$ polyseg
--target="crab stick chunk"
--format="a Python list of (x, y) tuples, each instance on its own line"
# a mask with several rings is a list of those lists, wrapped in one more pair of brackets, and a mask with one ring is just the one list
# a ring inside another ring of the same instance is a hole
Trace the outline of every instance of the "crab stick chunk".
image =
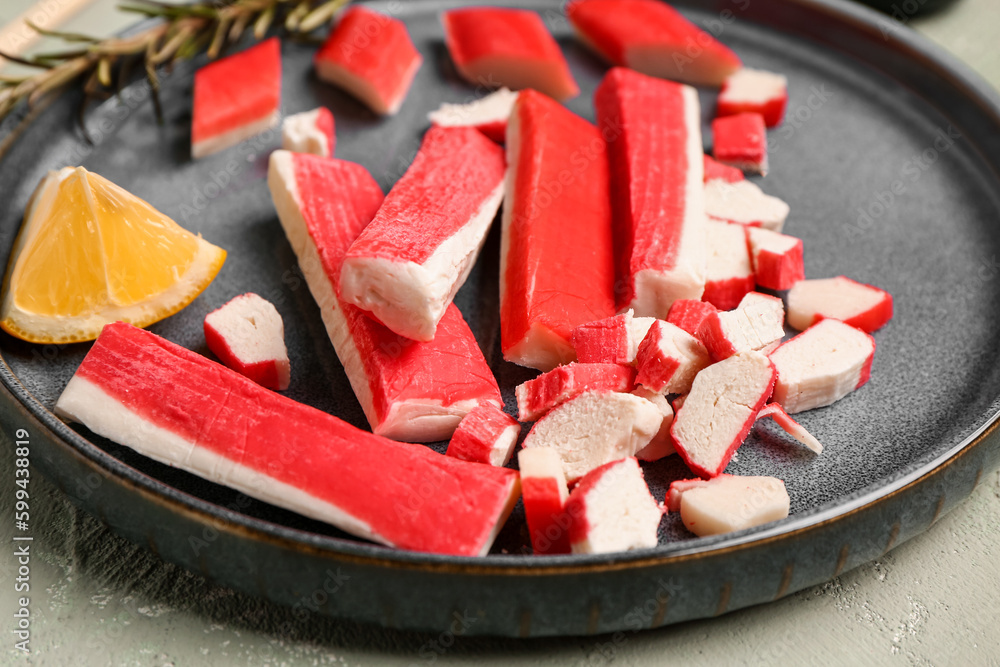
[(704, 175), (703, 179), (705, 183), (710, 181), (719, 179), (729, 183), (745, 180), (745, 175), (741, 170), (721, 163), (707, 155), (703, 155), (704, 169)]
[(447, 11), (442, 14), (446, 45), (459, 74), (471, 83), (480, 86), (505, 86), (515, 90), (532, 88), (559, 101), (579, 95), (579, 89), (558, 45), (537, 13), (526, 10), (492, 7), (473, 7)]
[(517, 399), (520, 421), (529, 422), (536, 421), (550, 410), (587, 391), (602, 391), (627, 392), (634, 386), (635, 372), (631, 367), (615, 363), (571, 363), (556, 368), (516, 387), (515, 392)]
[(191, 138), (191, 157), (197, 159), (223, 150), (278, 125), (280, 117), (281, 73), (281, 47), (278, 38), (271, 38), (241, 52), (220, 59), (197, 70), (194, 77)]
[(787, 88), (787, 80), (785, 76), (766, 71), (747, 68), (742, 68), (726, 78), (717, 101), (717, 116), (728, 116), (747, 112), (760, 114), (768, 128), (780, 125), (783, 118), (788, 99)]
[(723, 310), (729, 310), (736, 307), (745, 295), (755, 288), (755, 279), (748, 248), (746, 234), (742, 226), (716, 221), (707, 221), (708, 238), (708, 257), (706, 275), (706, 283), (703, 300)]
[(757, 352), (746, 352), (709, 366), (697, 375), (682, 406), (676, 413), (671, 430), (676, 450), (694, 473), (705, 479), (721, 474), (738, 447), (743, 443), (759, 412), (771, 394), (775, 384), (775, 369), (766, 356)]
[(705, 301), (684, 299), (674, 301), (665, 320), (679, 327), (692, 335), (697, 336), (701, 323), (711, 314), (719, 311), (715, 306)]
[(754, 292), (745, 296), (736, 309), (709, 314), (700, 327), (698, 335), (713, 359), (717, 361), (742, 352), (759, 351), (780, 340), (784, 334), (784, 309), (781, 299)]
[(438, 109), (428, 114), (428, 118), (432, 125), (440, 127), (450, 127), (471, 126), (482, 132), (493, 141), (501, 144), (505, 142), (507, 122), (519, 94), (506, 88), (501, 88), (486, 96), (464, 104), (443, 103)]
[(560, 455), (556, 450), (546, 447), (536, 447), (519, 451), (518, 459), (523, 501), (533, 552), (537, 554), (570, 554), (569, 540), (571, 521), (566, 509), (569, 493)]
[(594, 94), (598, 122), (608, 141), (611, 160), (612, 191), (614, 206), (618, 279), (622, 286), (618, 296), (618, 309), (633, 308), (640, 317), (664, 317), (675, 299), (700, 299), (705, 287), (706, 243), (701, 125), (697, 93), (693, 88), (653, 78), (622, 68), (613, 68), (604, 78)]
[(776, 423), (787, 433), (817, 454), (821, 454), (823, 450), (822, 444), (800, 424), (788, 415), (781, 405), (775, 402), (767, 404), (758, 414), (758, 420), (768, 417), (773, 418)]
[(668, 492), (667, 511), (680, 512), (682, 522), (687, 529), (698, 536), (715, 535), (743, 530), (785, 518), (789, 515), (790, 500), (782, 480), (771, 477), (736, 476), (723, 474), (709, 480), (679, 480), (672, 483)]
[(371, 313), (380, 322), (398, 335), (424, 342), (434, 339), (438, 323), (471, 269), (499, 207), (503, 195), (504, 165), (503, 149), (472, 128), (431, 128), (426, 134), (420, 149), (410, 168), (393, 187), (372, 221), (361, 233), (348, 250), (341, 269), (340, 292), (343, 300)]
[(797, 330), (804, 330), (824, 318), (836, 319), (866, 332), (872, 332), (884, 326), (893, 317), (893, 299), (889, 293), (876, 287), (854, 281), (843, 276), (827, 279), (804, 280), (794, 285), (788, 295), (788, 324)]
[(674, 415), (674, 412), (669, 402), (664, 395), (641, 386), (639, 386), (630, 393), (643, 398), (654, 404), (661, 412), (663, 419), (659, 430), (650, 442), (635, 454), (638, 459), (644, 461), (655, 461), (675, 453), (675, 449), (670, 431)]
[(587, 363), (603, 363), (630, 364), (634, 363), (639, 346), (656, 320), (651, 317), (633, 317), (633, 311), (629, 309), (623, 313), (581, 325), (574, 329), (572, 335), (573, 346), (578, 360)]
[(422, 62), (422, 58), (415, 48), (403, 22), (359, 5), (353, 5), (346, 10), (314, 57), (314, 64), (319, 78), (346, 91), (379, 115), (393, 115), (397, 113)]
[(689, 21), (674, 8), (657, 0), (575, 0), (566, 7), (567, 15), (582, 41), (605, 59), (616, 65), (625, 66), (648, 75), (699, 85), (718, 86), (741, 67), (741, 62), (735, 53)]
[(520, 92), (509, 121), (506, 146), (508, 170), (502, 220), (500, 294), (501, 347), (505, 360), (544, 371), (577, 358), (570, 338), (575, 327), (614, 315), (614, 260), (609, 177), (605, 143), (596, 127), (538, 92), (527, 90)]
[(754, 183), (750, 181), (727, 182), (721, 179), (715, 179), (706, 183), (704, 187), (706, 214), (712, 219), (754, 227), (759, 227), (780, 233), (791, 209), (788, 204), (776, 197), (766, 194)]
[(868, 382), (875, 349), (875, 341), (869, 334), (837, 320), (824, 319), (783, 344), (769, 355), (778, 373), (773, 400), (778, 403), (790, 414), (830, 405)]
[(656, 320), (640, 345), (636, 356), (637, 384), (654, 391), (667, 394), (672, 393), (687, 393), (696, 375), (711, 363), (708, 351), (699, 340), (679, 327), (662, 320)]
[(257, 294), (249, 293), (236, 297), (206, 316), (204, 322), (204, 332), (207, 345), (223, 364), (267, 388), (283, 390), (288, 388), (290, 380), (290, 364), (284, 340), (284, 330), (282, 318), (274, 306)]
[(633, 456), (607, 463), (586, 475), (574, 489), (567, 503), (567, 512), (572, 518), (570, 540), (572, 553), (606, 553), (654, 547), (658, 544), (657, 532), (663, 511), (651, 494), (637, 460)]
[(634, 455), (649, 443), (658, 432), (664, 418), (659, 408), (646, 399), (626, 393), (590, 391), (562, 404), (549, 412), (534, 424), (523, 443), (524, 448), (539, 447), (552, 447), (559, 452), (568, 481), (574, 482), (590, 471), (610, 461)]
[(282, 123), (282, 148), (294, 152), (314, 154), (323, 157), (333, 157), (335, 145), (335, 135), (334, 118), (331, 112), (323, 106), (309, 111), (287, 116)]
[(501, 410), (492, 406), (484, 405), (475, 408), (468, 412), (459, 423), (449, 443), (446, 455), (467, 461), (502, 467), (509, 462), (520, 432), (520, 424)]
[(766, 175), (768, 170), (766, 129), (763, 117), (756, 113), (741, 113), (734, 115), (717, 118), (712, 122), (713, 142), (713, 157), (718, 161), (751, 173)]
[[(763, 288), (778, 291), (791, 289), (795, 284), (804, 279), (803, 244), (800, 239), (761, 228), (747, 227), (746, 231), (753, 265), (756, 284)], [(789, 311), (789, 320), (791, 320), (791, 311)]]

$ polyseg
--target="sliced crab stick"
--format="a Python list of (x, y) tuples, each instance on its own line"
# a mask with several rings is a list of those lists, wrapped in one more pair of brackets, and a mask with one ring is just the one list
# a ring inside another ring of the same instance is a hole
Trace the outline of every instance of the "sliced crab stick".
[(736, 182), (745, 180), (745, 175), (741, 170), (721, 163), (707, 155), (703, 155), (704, 167), (704, 175), (703, 179), (706, 183), (710, 181), (718, 179), (727, 182)]
[(679, 480), (672, 483), (668, 491), (667, 511), (680, 512), (682, 522), (689, 531), (699, 536), (717, 535), (742, 530), (785, 518), (789, 514), (790, 500), (782, 480), (772, 477), (752, 476), (737, 476), (724, 474), (709, 480)]
[(753, 292), (744, 297), (736, 309), (709, 314), (699, 328), (698, 336), (701, 340), (714, 360), (718, 361), (742, 352), (760, 351), (784, 337), (784, 308), (781, 300), (775, 297)]
[(468, 461), (503, 467), (509, 462), (520, 432), (520, 424), (501, 410), (493, 406), (485, 405), (474, 408), (462, 418), (450, 440), (446, 455)]
[(290, 381), (290, 364), (284, 340), (284, 328), (281, 316), (272, 304), (255, 293), (246, 293), (231, 300), (205, 317), (204, 324), (204, 334), (208, 347), (223, 364), (265, 387), (280, 390), (288, 389)]
[[(798, 238), (761, 228), (747, 227), (746, 231), (753, 265), (756, 284), (763, 288), (778, 291), (791, 289), (795, 284), (804, 279), (803, 242)], [(789, 309), (789, 320), (791, 324), (792, 315)]]
[(282, 148), (294, 152), (307, 153), (324, 157), (333, 157), (335, 145), (335, 126), (333, 114), (324, 107), (319, 107), (313, 110), (287, 116), (282, 123)]
[(686, 19), (676, 10), (660, 0), (575, 0), (566, 7), (567, 15), (582, 41), (605, 59), (616, 65), (625, 66), (648, 75), (699, 85), (718, 86), (741, 67), (741, 62), (735, 53)]
[(588, 363), (603, 363), (630, 364), (634, 363), (639, 346), (656, 320), (652, 317), (633, 317), (633, 310), (629, 310), (605, 319), (593, 321), (579, 326), (573, 330), (572, 341), (578, 361)]
[(502, 200), (505, 164), (503, 149), (474, 129), (467, 128), (431, 128), (426, 134), (413, 163), (392, 189), (372, 221), (361, 233), (348, 250), (341, 269), (340, 294), (343, 300), (371, 313), (380, 322), (399, 335), (424, 342), (434, 339), (438, 323), (471, 269)]
[(463, 104), (444, 103), (436, 110), (428, 114), (428, 119), (434, 126), (446, 127), (472, 126), (497, 143), (503, 144), (505, 141), (507, 122), (519, 94), (506, 88), (502, 88), (482, 98)]
[(785, 76), (766, 71), (747, 68), (742, 68), (726, 78), (717, 101), (717, 116), (728, 116), (748, 112), (757, 113), (761, 115), (767, 127), (774, 127), (780, 124), (783, 118), (788, 99), (787, 90), (787, 80)]
[(702, 148), (698, 96), (693, 88), (653, 78), (622, 68), (614, 68), (606, 75), (595, 93), (595, 106), (600, 127), (607, 137), (611, 161), (619, 280), (623, 287), (618, 294), (618, 310), (631, 307), (637, 316), (664, 317), (675, 299), (700, 299), (705, 286), (706, 246)]
[(745, 180), (734, 182), (727, 182), (721, 179), (715, 179), (706, 183), (704, 187), (705, 199), (705, 210), (709, 218), (753, 227), (760, 227), (776, 232), (781, 232), (790, 210), (789, 205), (779, 198), (764, 193), (755, 183)]
[(830, 405), (865, 384), (869, 378), (875, 350), (875, 341), (869, 334), (837, 320), (824, 319), (783, 344), (769, 355), (778, 373), (773, 400), (778, 403), (790, 414)]
[(746, 234), (742, 226), (710, 220), (706, 223), (708, 233), (707, 237), (708, 253), (705, 290), (702, 299), (721, 310), (729, 310), (735, 308), (747, 293), (753, 291), (756, 283), (748, 247)]
[(720, 475), (737, 449), (744, 441), (775, 385), (775, 369), (766, 356), (757, 352), (746, 352), (709, 366), (696, 376), (690, 392), (673, 420), (671, 432), (676, 450), (694, 473), (706, 479)]
[(579, 95), (579, 89), (558, 45), (537, 13), (526, 10), (492, 7), (472, 7), (447, 11), (442, 14), (446, 46), (457, 69), (463, 78), (477, 86), (491, 87), (504, 86), (515, 90), (533, 89), (558, 100), (564, 100)]
[(766, 127), (762, 115), (755, 113), (741, 113), (734, 115), (717, 118), (712, 122), (713, 144), (713, 156), (715, 160), (750, 173), (766, 175), (768, 170)]
[[(174, 466), (266, 502), (333, 525), (353, 535), (395, 547), (427, 552), (472, 556), (486, 553), (520, 493), (516, 471), (475, 464), (440, 455), (425, 447), (395, 442), (360, 430), (335, 417), (265, 389), (241, 375), (151, 333), (121, 322), (106, 326), (56, 403), (58, 415), (85, 424), (90, 430), (167, 465)], [(418, 489), (433, 489), (435, 503), (422, 496)]]
[(614, 315), (614, 267), (608, 169), (604, 141), (596, 127), (539, 93), (528, 90), (521, 92), (510, 119), (506, 143), (508, 169), (501, 244), (500, 294), (501, 310), (501, 346), (505, 360), (546, 371), (577, 357), (570, 339), (575, 326)]
[(346, 10), (314, 57), (314, 64), (319, 78), (346, 91), (379, 115), (394, 115), (399, 109), (422, 62), (422, 58), (415, 48), (403, 22), (359, 5), (353, 5)]
[(656, 320), (640, 345), (636, 358), (636, 383), (656, 392), (684, 394), (688, 392), (696, 375), (711, 363), (709, 353), (699, 340), (679, 327), (663, 320)]
[(622, 392), (629, 391), (633, 386), (636, 372), (630, 367), (615, 363), (570, 363), (547, 372), (516, 387), (515, 391), (519, 412), (518, 417), (520, 421), (529, 422), (536, 421), (550, 410), (587, 391), (611, 391)]
[(757, 421), (766, 417), (771, 417), (784, 431), (817, 454), (821, 454), (823, 450), (823, 446), (817, 439), (795, 420), (789, 416), (779, 403), (773, 402), (764, 406), (757, 416)]
[(556, 450), (544, 446), (520, 450), (518, 457), (523, 503), (532, 547), (534, 554), (570, 554), (569, 535), (571, 517), (565, 512), (569, 494), (560, 456)]
[(625, 393), (590, 391), (560, 405), (534, 424), (524, 441), (523, 448), (552, 447), (559, 452), (568, 481), (574, 482), (590, 471), (610, 461), (634, 455), (649, 443), (658, 432), (664, 418), (660, 409), (649, 401), (638, 396)]
[(854, 281), (843, 276), (827, 279), (804, 280), (794, 285), (788, 295), (788, 324), (800, 331), (825, 318), (838, 319), (849, 325), (867, 332), (872, 332), (884, 326), (893, 317), (893, 299), (889, 293), (876, 287)]
[(717, 308), (711, 304), (703, 301), (683, 299), (674, 302), (669, 311), (666, 320), (694, 336), (698, 336), (698, 331), (702, 323), (710, 314), (718, 312)]
[(658, 544), (657, 531), (663, 512), (649, 490), (638, 462), (633, 456), (610, 462), (594, 470), (584, 477), (574, 489), (567, 503), (567, 512), (572, 518), (570, 540), (572, 553), (607, 553), (654, 547)]
[(277, 125), (280, 118), (281, 72), (281, 47), (278, 38), (270, 38), (257, 45), (209, 64), (196, 71), (194, 78), (191, 139), (191, 156), (196, 159), (224, 150)]
[(358, 309), (339, 300), (336, 285), (344, 253), (380, 207), (384, 195), (365, 168), (353, 163), (276, 150), (271, 156), (268, 183), (281, 222), (321, 314), (329, 336), (374, 433), (409, 442), (431, 442), (449, 439), (463, 416), (479, 405), (502, 407), (501, 393), (472, 333), (456, 307), (449, 305), (434, 341), (421, 344), (393, 333)]
[(631, 393), (647, 400), (654, 404), (661, 411), (662, 419), (660, 428), (656, 434), (645, 447), (637, 451), (636, 456), (641, 461), (655, 461), (675, 453), (675, 449), (670, 431), (674, 415), (674, 412), (669, 402), (664, 395), (641, 386), (634, 389)]

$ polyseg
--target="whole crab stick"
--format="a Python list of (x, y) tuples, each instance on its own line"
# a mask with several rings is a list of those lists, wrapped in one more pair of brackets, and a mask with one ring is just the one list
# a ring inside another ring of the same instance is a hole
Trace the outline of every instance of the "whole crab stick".
[(500, 287), (501, 344), (505, 360), (544, 371), (577, 358), (570, 338), (575, 326), (614, 315), (614, 268), (608, 169), (604, 141), (596, 127), (538, 92), (527, 90), (521, 92), (510, 117), (506, 142), (508, 170), (502, 224)]
[(365, 168), (353, 163), (276, 150), (271, 157), (268, 182), (281, 222), (321, 314), (329, 336), (374, 433), (409, 442), (430, 442), (449, 439), (462, 418), (477, 405), (502, 406), (499, 388), (471, 332), (455, 305), (449, 306), (432, 342), (420, 343), (395, 334), (352, 305), (342, 303), (337, 295), (337, 279), (345, 252), (379, 209), (384, 195)]
[(284, 328), (282, 319), (275, 306), (255, 293), (246, 293), (231, 300), (205, 317), (203, 328), (207, 346), (226, 366), (268, 388), (280, 390), (287, 389), (290, 383), (290, 363), (284, 340)]
[(571, 521), (565, 511), (569, 493), (560, 455), (556, 450), (546, 447), (536, 447), (520, 450), (518, 460), (522, 490), (522, 498), (533, 552), (537, 554), (570, 554), (569, 535)]
[(442, 128), (433, 127), (427, 132), (412, 164), (388, 194), (374, 218), (348, 249), (341, 268), (340, 293), (343, 300), (371, 313), (375, 318), (397, 334), (420, 342), (434, 339), (438, 323), (471, 270), (499, 207), (503, 194), (505, 165), (503, 149), (471, 127)]
[(333, 157), (335, 145), (335, 124), (333, 114), (326, 107), (319, 107), (313, 110), (287, 116), (282, 123), (282, 148), (294, 152), (308, 153), (325, 157)]
[[(440, 455), (426, 447), (396, 442), (360, 430), (331, 415), (267, 390), (237, 373), (151, 333), (121, 322), (106, 326), (56, 403), (58, 415), (82, 423), (94, 432), (149, 457), (275, 505), (333, 525), (353, 535), (394, 547), (434, 553), (475, 556), (485, 554), (520, 494), (516, 471), (471, 463)], [(435, 502), (428, 502), (416, 489), (433, 488)]]
[(595, 93), (595, 106), (599, 125), (607, 138), (611, 162), (616, 237), (618, 282), (623, 286), (618, 293), (618, 309), (633, 308), (636, 316), (664, 318), (675, 299), (699, 299), (704, 291), (706, 276), (706, 243), (701, 126), (698, 97), (694, 88), (653, 78), (622, 68), (614, 68), (604, 78)]
[(877, 331), (893, 317), (893, 299), (889, 293), (876, 287), (854, 281), (844, 276), (834, 278), (805, 280), (796, 283), (788, 293), (788, 324), (797, 330), (804, 330), (825, 318), (836, 319), (867, 332)]

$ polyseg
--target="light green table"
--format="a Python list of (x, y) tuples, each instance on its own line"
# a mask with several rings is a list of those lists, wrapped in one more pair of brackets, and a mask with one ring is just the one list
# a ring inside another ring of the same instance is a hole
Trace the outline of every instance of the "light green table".
[[(437, 636), (400, 633), (312, 616), (301, 622), (287, 609), (211, 584), (198, 576), (168, 564), (115, 535), (96, 520), (75, 508), (38, 473), (32, 479), (33, 558), (31, 564), (31, 656), (22, 655), (13, 648), (17, 566), (12, 547), (10, 511), (14, 504), (12, 437), (17, 424), (0, 426), (0, 492), (3, 519), (0, 524), (0, 552), (0, 664), (65, 665), (264, 665), (443, 664), (634, 665), (799, 664), (1000, 665), (1000, 638), (996, 618), (1000, 584), (1000, 476), (986, 476), (969, 500), (918, 538), (895, 549), (885, 557), (824, 584), (770, 604), (708, 620), (631, 635), (617, 645), (607, 637), (521, 641), (463, 638), (440, 655), (431, 648)], [(910, 23), (971, 65), (1000, 88), (1000, 50), (994, 30), (1000, 25), (999, 0), (961, 0), (945, 13)], [(67, 24), (66, 29), (111, 33), (130, 21), (113, 13), (114, 0), (99, 0)], [(0, 1), (0, 25), (31, 4), (24, 0)], [(297, 630), (289, 637), (279, 634), (277, 629), (291, 620)]]

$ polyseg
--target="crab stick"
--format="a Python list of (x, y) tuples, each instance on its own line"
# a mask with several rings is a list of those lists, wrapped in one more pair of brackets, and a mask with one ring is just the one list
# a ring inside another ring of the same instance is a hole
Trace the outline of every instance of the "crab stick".
[(711, 314), (719, 311), (716, 307), (705, 301), (682, 299), (674, 302), (669, 310), (666, 321), (679, 327), (692, 335), (697, 336), (701, 323)]
[(579, 361), (589, 363), (633, 364), (640, 344), (646, 336), (656, 319), (651, 317), (634, 317), (630, 309), (611, 317), (586, 323), (574, 329), (572, 335), (572, 343)]
[[(804, 278), (803, 242), (798, 238), (761, 228), (747, 227), (746, 231), (752, 260), (756, 285), (763, 288), (778, 291), (790, 289)], [(791, 324), (792, 313), (789, 309), (789, 320)]]
[(360, 430), (335, 417), (265, 389), (241, 375), (151, 333), (121, 322), (106, 326), (56, 403), (56, 411), (61, 417), (82, 423), (94, 432), (167, 465), (177, 467), (260, 500), (333, 525), (353, 535), (398, 548), (437, 553), (474, 556), (486, 553), (520, 493), (516, 471), (475, 464), (440, 455), (425, 447), (395, 442)]
[(674, 412), (669, 402), (664, 395), (641, 386), (634, 389), (631, 393), (647, 400), (654, 404), (661, 411), (662, 419), (660, 428), (656, 434), (646, 446), (636, 452), (636, 457), (642, 461), (655, 461), (675, 453), (675, 449), (670, 431), (674, 415)]
[(787, 517), (790, 509), (790, 500), (782, 480), (773, 477), (753, 476), (739, 476), (722, 474), (710, 480), (679, 480), (672, 483), (668, 491), (667, 500), (667, 511), (680, 513), (682, 522), (687, 529), (698, 536), (716, 535), (747, 529)]
[(290, 364), (284, 340), (284, 328), (281, 316), (272, 304), (255, 293), (246, 293), (231, 300), (205, 317), (204, 332), (207, 346), (223, 364), (267, 388), (283, 390), (288, 388), (290, 381)]
[(654, 547), (658, 544), (657, 533), (663, 512), (649, 490), (638, 462), (633, 456), (607, 463), (586, 475), (573, 490), (567, 503), (567, 512), (572, 518), (570, 540), (572, 553), (606, 553)]
[(611, 391), (622, 392), (629, 391), (633, 386), (636, 372), (630, 367), (615, 363), (571, 363), (556, 368), (517, 386), (515, 390), (519, 412), (518, 419), (525, 422), (536, 421), (550, 410), (587, 391)]
[(271, 156), (268, 183), (281, 222), (325, 324), (327, 332), (374, 433), (409, 442), (431, 442), (449, 439), (463, 416), (478, 405), (503, 406), (499, 388), (472, 333), (455, 306), (448, 306), (433, 342), (420, 343), (395, 334), (337, 296), (337, 279), (345, 252), (379, 209), (384, 195), (363, 166), (348, 162), (277, 150)]
[(520, 450), (518, 457), (523, 503), (533, 552), (537, 554), (570, 554), (569, 535), (571, 521), (566, 509), (569, 493), (560, 455), (556, 450), (544, 446)]
[(766, 175), (768, 170), (766, 129), (763, 117), (757, 113), (740, 113), (735, 115), (716, 118), (712, 123), (713, 143), (713, 156), (715, 160), (747, 172)]
[(611, 160), (616, 236), (618, 280), (623, 286), (617, 297), (619, 310), (631, 307), (638, 316), (664, 317), (675, 299), (700, 299), (705, 286), (706, 246), (702, 148), (698, 96), (693, 88), (653, 78), (622, 68), (614, 68), (606, 75), (595, 93), (595, 106), (600, 127), (607, 139)]
[(788, 324), (797, 330), (804, 330), (824, 318), (836, 319), (866, 332), (872, 332), (884, 326), (893, 317), (893, 299), (889, 293), (876, 287), (854, 281), (843, 276), (827, 279), (804, 280), (795, 284), (788, 293)]
[(501, 144), (505, 142), (507, 122), (519, 94), (506, 88), (501, 88), (484, 97), (464, 104), (444, 103), (436, 110), (428, 114), (428, 118), (432, 125), (440, 127), (450, 127), (471, 126), (482, 132), (493, 141)]
[(366, 311), (395, 333), (421, 342), (433, 340), (439, 322), (473, 266), (503, 197), (504, 165), (503, 149), (474, 129), (466, 128), (431, 128), (426, 134), (413, 163), (388, 194), (374, 218), (348, 249), (341, 268), (340, 293), (342, 299)]
[(774, 402), (766, 404), (758, 414), (757, 420), (770, 417), (788, 434), (817, 454), (821, 454), (823, 450), (822, 444), (798, 422), (791, 418), (779, 403)]
[(766, 71), (747, 68), (742, 68), (726, 78), (717, 101), (717, 116), (728, 116), (748, 112), (760, 114), (767, 127), (774, 127), (780, 124), (783, 118), (788, 99), (787, 88), (787, 80), (785, 76)]
[(781, 232), (790, 210), (789, 205), (779, 198), (764, 193), (755, 183), (745, 180), (734, 182), (727, 182), (721, 179), (715, 179), (706, 183), (704, 187), (706, 214), (712, 219), (754, 227), (759, 227), (776, 232)]
[(636, 359), (636, 383), (657, 392), (667, 394), (683, 394), (688, 392), (696, 375), (712, 362), (704, 345), (696, 338), (679, 327), (662, 320), (656, 320), (639, 347)]
[(759, 351), (781, 339), (784, 334), (784, 309), (781, 299), (755, 292), (745, 296), (736, 309), (709, 314), (699, 328), (698, 335), (713, 359), (718, 361), (742, 352)]
[(605, 143), (596, 127), (539, 93), (527, 90), (520, 93), (509, 121), (506, 147), (508, 168), (502, 224), (500, 283), (501, 346), (505, 360), (544, 371), (577, 358), (570, 337), (576, 326), (614, 315), (614, 267), (608, 170)]
[(287, 116), (282, 123), (282, 148), (293, 152), (308, 153), (324, 157), (333, 157), (335, 145), (335, 126), (333, 114), (324, 107), (319, 107), (313, 110)]
[(729, 183), (745, 180), (745, 175), (741, 170), (718, 162), (708, 155), (703, 155), (704, 169), (704, 175), (703, 179), (706, 183), (710, 181), (718, 179)]
[(483, 405), (473, 409), (461, 419), (450, 441), (445, 455), (468, 461), (503, 467), (509, 462), (520, 432), (520, 424), (501, 410), (493, 406)]
[(706, 285), (702, 299), (722, 310), (729, 310), (735, 308), (746, 294), (753, 291), (756, 283), (748, 247), (746, 234), (742, 226), (711, 220), (707, 222), (708, 256), (706, 274)]
[(837, 320), (824, 319), (783, 344), (769, 355), (778, 373), (773, 399), (790, 414), (830, 405), (865, 384), (869, 378), (875, 350), (875, 341), (869, 334)]

